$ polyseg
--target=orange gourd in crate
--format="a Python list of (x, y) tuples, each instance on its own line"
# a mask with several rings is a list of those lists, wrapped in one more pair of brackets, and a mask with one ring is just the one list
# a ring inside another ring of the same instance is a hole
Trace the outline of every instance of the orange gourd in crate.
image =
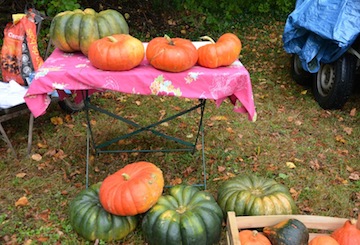
[(239, 238), (241, 245), (271, 245), (271, 244), (268, 238), (262, 234), (255, 230), (243, 230), (239, 232)]
[(318, 236), (312, 239), (309, 243), (309, 245), (339, 245), (339, 244), (335, 239), (330, 236), (320, 235), (322, 236)]
[(358, 228), (356, 219), (352, 219), (347, 221), (346, 221), (343, 226), (334, 231), (331, 235), (340, 245), (351, 245), (360, 244), (360, 229)]

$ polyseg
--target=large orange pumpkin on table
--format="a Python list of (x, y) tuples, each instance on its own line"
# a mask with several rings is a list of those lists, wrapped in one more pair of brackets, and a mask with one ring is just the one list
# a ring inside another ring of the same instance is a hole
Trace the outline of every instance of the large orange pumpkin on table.
[(99, 190), (99, 196), (100, 202), (104, 209), (110, 213), (115, 215), (126, 216), (131, 216), (143, 213), (150, 209), (157, 201), (162, 194), (164, 186), (164, 180), (162, 172), (157, 166), (149, 162), (136, 162), (127, 165), (113, 174), (105, 178)]
[(89, 48), (88, 55), (89, 60), (93, 66), (102, 70), (118, 71), (122, 71), (129, 70), (139, 65), (144, 58), (145, 54), (144, 46), (141, 41), (134, 37), (130, 35), (126, 34), (115, 34), (95, 41), (91, 44)]
[(198, 59), (198, 53), (196, 48), (190, 40), (181, 38), (171, 38), (165, 34), (165, 37), (157, 37), (151, 40), (148, 44), (146, 50), (146, 57), (150, 64), (157, 69), (166, 71), (171, 72), (181, 72), (187, 70), (195, 65)]
[(202, 39), (211, 41), (211, 43), (205, 45), (198, 48), (198, 65), (209, 68), (215, 68), (223, 66), (228, 66), (238, 59), (242, 48), (242, 44), (239, 38), (235, 34), (231, 33), (224, 33), (216, 42), (209, 37), (202, 37)]

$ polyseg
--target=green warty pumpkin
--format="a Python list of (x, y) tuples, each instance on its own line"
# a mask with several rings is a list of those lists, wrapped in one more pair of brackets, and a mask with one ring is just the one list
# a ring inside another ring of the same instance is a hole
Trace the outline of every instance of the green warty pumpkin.
[(293, 199), (287, 187), (278, 183), (274, 180), (269, 178), (259, 177), (255, 175), (242, 175), (233, 178), (222, 183), (218, 190), (217, 200), (225, 215), (229, 211), (234, 211), (238, 216), (249, 215), (268, 215), (291, 214), (296, 212), (297, 208)]
[(193, 186), (177, 185), (170, 188), (168, 195), (161, 196), (156, 204), (148, 212), (145, 216), (142, 223), (142, 228), (145, 239), (150, 245), (179, 245), (183, 244), (206, 245), (215, 244), (219, 241), (222, 227), (223, 215), (221, 210), (213, 196), (209, 192), (201, 191)]
[(104, 37), (116, 34), (129, 34), (129, 28), (127, 23), (122, 14), (115, 10), (110, 9), (104, 10), (98, 13), (94, 10), (90, 8), (83, 10), (77, 9), (73, 11), (65, 11), (57, 14), (52, 20), (50, 28), (50, 37), (55, 47), (56, 47), (65, 52), (69, 52), (80, 51), (87, 56), (89, 47), (92, 42)]
[(71, 201), (69, 209), (70, 217), (70, 223), (76, 232), (87, 240), (92, 241), (99, 239), (105, 241), (110, 241), (119, 240), (125, 237), (136, 228), (139, 219), (135, 216), (119, 216), (113, 215), (105, 211), (100, 203), (99, 196), (99, 190), (101, 182), (91, 186), (87, 189), (83, 190)]

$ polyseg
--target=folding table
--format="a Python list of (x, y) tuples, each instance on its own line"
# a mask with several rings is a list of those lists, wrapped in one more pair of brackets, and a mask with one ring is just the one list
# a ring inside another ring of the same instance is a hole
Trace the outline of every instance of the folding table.
[[(194, 151), (197, 140), (201, 136), (202, 148), (204, 145), (202, 118), (205, 108), (205, 103), (207, 99), (215, 100), (218, 107), (226, 99), (230, 99), (234, 107), (234, 111), (238, 113), (247, 113), (248, 119), (252, 121), (256, 121), (256, 112), (253, 98), (251, 82), (249, 73), (239, 60), (227, 67), (212, 69), (196, 66), (184, 72), (174, 73), (161, 71), (151, 67), (146, 59), (138, 66), (128, 71), (104, 71), (94, 68), (86, 57), (80, 53), (64, 53), (56, 48), (36, 74), (34, 79), (25, 97), (25, 101), (35, 117), (43, 115), (51, 101), (47, 94), (54, 90), (71, 90), (76, 96), (75, 100), (84, 101), (88, 124), (87, 145), (86, 181), (88, 185), (88, 173), (90, 142), (97, 153), (107, 152), (101, 149), (121, 139), (129, 137), (137, 132), (148, 131), (184, 145), (184, 151)], [(154, 124), (142, 126), (135, 123), (97, 106), (93, 105), (90, 101), (91, 95), (96, 92), (104, 92), (111, 91), (148, 96), (171, 96), (194, 99), (200, 102), (195, 106)], [(89, 110), (95, 110), (120, 120), (138, 129), (128, 135), (117, 137), (111, 141), (99, 144), (94, 143), (89, 115)], [(199, 108), (201, 109), (199, 125), (199, 130), (194, 143), (186, 142), (158, 132), (154, 127), (164, 122)], [(204, 184), (206, 188), (205, 160), (203, 156)], [(194, 42), (195, 46), (202, 46), (204, 42)], [(144, 43), (145, 49), (148, 44)]]

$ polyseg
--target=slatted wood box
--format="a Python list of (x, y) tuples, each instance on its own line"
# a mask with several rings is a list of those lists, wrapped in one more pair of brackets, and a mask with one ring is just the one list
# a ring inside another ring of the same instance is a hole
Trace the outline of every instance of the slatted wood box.
[(297, 219), (305, 224), (308, 229), (315, 230), (319, 233), (310, 233), (310, 237), (309, 241), (316, 236), (320, 235), (329, 234), (336, 229), (343, 226), (343, 225), (347, 219), (343, 218), (327, 217), (323, 216), (303, 215), (278, 215), (256, 216), (235, 216), (235, 212), (228, 212), (227, 221), (227, 229), (226, 233), (228, 245), (241, 245), (238, 235), (240, 230), (262, 228), (266, 226), (274, 225), (286, 219), (293, 218)]

